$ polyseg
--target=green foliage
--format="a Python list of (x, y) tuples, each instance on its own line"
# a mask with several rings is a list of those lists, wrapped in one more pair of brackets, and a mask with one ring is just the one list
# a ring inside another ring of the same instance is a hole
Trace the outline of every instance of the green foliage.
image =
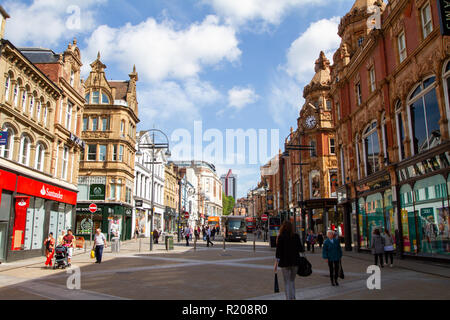
[(231, 196), (226, 196), (224, 192), (222, 196), (223, 215), (230, 215), (233, 211), (235, 203), (235, 199)]

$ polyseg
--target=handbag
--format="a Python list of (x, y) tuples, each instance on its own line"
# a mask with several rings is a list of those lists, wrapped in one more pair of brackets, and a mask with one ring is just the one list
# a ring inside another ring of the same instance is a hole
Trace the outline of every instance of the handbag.
[(394, 251), (394, 249), (393, 245), (389, 245), (391, 246), (384, 246), (384, 251)]
[(311, 264), (306, 258), (303, 253), (303, 255), (298, 257), (298, 262), (299, 262), (297, 271), (297, 275), (301, 276), (302, 277), (306, 277), (312, 274), (312, 266)]
[(344, 279), (344, 274), (341, 261), (340, 259), (339, 264), (339, 278)]
[(279, 288), (277, 273), (275, 273), (274, 282), (274, 292), (277, 293), (280, 291)]
[(92, 249), (90, 255), (91, 259), (94, 259), (95, 257), (95, 250)]

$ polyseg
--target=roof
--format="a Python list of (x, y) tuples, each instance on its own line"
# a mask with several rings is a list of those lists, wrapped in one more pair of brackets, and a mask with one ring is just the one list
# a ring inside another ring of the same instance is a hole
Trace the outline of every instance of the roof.
[(59, 55), (55, 53), (50, 49), (44, 48), (39, 48), (27, 47), (25, 48), (18, 48), (24, 56), (25, 55), (33, 64), (40, 63), (57, 63), (59, 60)]
[(126, 101), (127, 94), (129, 85), (129, 81), (108, 81), (108, 82), (111, 87), (116, 89), (116, 91), (114, 99), (117, 100), (124, 100)]

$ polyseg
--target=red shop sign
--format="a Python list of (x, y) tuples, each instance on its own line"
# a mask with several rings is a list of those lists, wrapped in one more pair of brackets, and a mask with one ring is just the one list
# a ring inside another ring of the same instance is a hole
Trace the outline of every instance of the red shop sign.
[(16, 175), (7, 171), (0, 170), (0, 180), (1, 182), (0, 189), (5, 189), (11, 191), (15, 191), (16, 181)]
[(38, 197), (56, 201), (71, 204), (76, 206), (77, 198), (77, 193), (51, 185), (31, 179), (19, 175), (18, 181), (17, 192)]
[(14, 250), (19, 250), (23, 249), (25, 235), (26, 221), (27, 209), (29, 206), (29, 201), (30, 197), (26, 196), (17, 196), (15, 199), (15, 216), (12, 241), (11, 250), (16, 251)]

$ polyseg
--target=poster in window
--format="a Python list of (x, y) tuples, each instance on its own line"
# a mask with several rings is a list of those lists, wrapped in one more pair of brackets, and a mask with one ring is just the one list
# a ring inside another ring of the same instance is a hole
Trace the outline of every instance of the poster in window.
[(24, 250), (30, 250), (31, 248), (32, 235), (34, 216), (34, 208), (30, 206), (27, 210), (26, 217), (25, 235), (24, 242)]
[(337, 193), (336, 194), (338, 184), (337, 181), (337, 175), (336, 173), (332, 173), (330, 176), (330, 191), (331, 197), (336, 197)]
[(312, 171), (311, 174), (311, 190), (312, 198), (320, 198), (320, 173), (317, 171)]

